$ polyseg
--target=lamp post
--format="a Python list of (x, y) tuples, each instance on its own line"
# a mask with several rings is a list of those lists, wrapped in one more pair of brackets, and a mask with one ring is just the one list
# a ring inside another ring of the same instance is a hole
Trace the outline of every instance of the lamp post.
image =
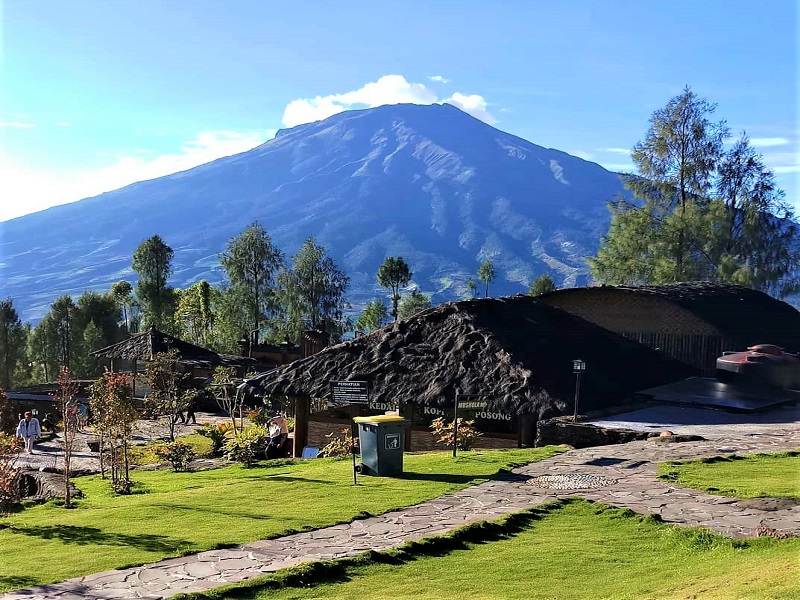
[(579, 401), (580, 397), (580, 388), (582, 375), (586, 370), (586, 362), (581, 359), (576, 359), (572, 361), (573, 363), (573, 371), (576, 375), (573, 422), (577, 422)]

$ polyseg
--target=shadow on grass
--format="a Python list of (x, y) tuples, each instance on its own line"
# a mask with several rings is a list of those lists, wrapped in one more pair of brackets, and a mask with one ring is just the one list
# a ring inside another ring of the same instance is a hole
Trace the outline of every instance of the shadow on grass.
[(37, 579), (35, 577), (27, 576), (8, 576), (0, 575), (0, 589), (15, 589), (32, 586), (37, 583)]
[(98, 528), (68, 525), (49, 526), (13, 526), (8, 529), (13, 533), (51, 540), (57, 540), (66, 544), (87, 545), (92, 544), (131, 547), (142, 550), (167, 553), (192, 544), (192, 542), (154, 534), (127, 534), (106, 532)]

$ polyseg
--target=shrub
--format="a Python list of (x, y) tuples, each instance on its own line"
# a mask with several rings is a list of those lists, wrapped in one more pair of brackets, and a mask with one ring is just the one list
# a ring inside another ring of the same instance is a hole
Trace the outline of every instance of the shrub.
[(338, 432), (332, 432), (326, 436), (329, 440), (323, 447), (318, 455), (321, 457), (344, 457), (349, 456), (352, 452), (352, 447), (354, 442), (351, 427), (344, 427)]
[(19, 454), (24, 444), (20, 438), (0, 432), (0, 515), (17, 502), (19, 493), (17, 482), (18, 473), (15, 467), (15, 463)]
[[(474, 420), (467, 420), (459, 418), (458, 425), (457, 445), (459, 450), (470, 450), (474, 445), (478, 437), (482, 436), (482, 433), (477, 430), (474, 425)], [(444, 447), (452, 447), (454, 427), (453, 422), (440, 417), (436, 419), (432, 422), (431, 427), (433, 434), (436, 439), (437, 444)]]
[(266, 428), (260, 426), (252, 425), (237, 433), (232, 432), (226, 439), (224, 446), (224, 455), (227, 459), (240, 462), (246, 466), (252, 466), (262, 457), (269, 434)]
[(212, 456), (221, 456), (223, 452), (223, 448), (228, 434), (232, 429), (232, 424), (227, 422), (215, 425), (213, 424), (207, 424), (198, 430), (198, 433), (203, 436), (209, 438), (212, 444), (211, 452)]
[(187, 471), (189, 468), (189, 464), (195, 457), (195, 453), (192, 446), (180, 440), (174, 441), (157, 447), (154, 450), (155, 455), (171, 464), (175, 472)]

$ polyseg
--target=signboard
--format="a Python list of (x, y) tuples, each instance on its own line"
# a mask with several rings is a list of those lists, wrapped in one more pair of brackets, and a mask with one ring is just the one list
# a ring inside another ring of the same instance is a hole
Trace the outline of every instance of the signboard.
[(468, 397), (458, 397), (458, 407), (459, 411), (478, 411), (485, 410), (488, 406), (488, 402), (484, 400), (472, 399)]
[[(513, 421), (512, 415), (501, 411), (488, 409), (486, 407), (470, 409), (464, 409), (464, 404), (459, 399), (459, 411), (465, 410), (474, 412), (474, 417), (479, 420), (498, 421), (510, 422)], [(423, 408), (423, 414), (436, 417), (447, 417), (447, 411), (437, 407), (426, 405)], [(473, 400), (469, 402), (477, 402)]]
[(349, 404), (369, 404), (368, 382), (364, 381), (337, 381), (331, 383), (332, 400), (334, 404), (344, 405)]
[(378, 402), (371, 399), (368, 404), (369, 405), (369, 409), (374, 410), (387, 412), (390, 411), (394, 411), (398, 410), (398, 406), (396, 402)]
[(385, 443), (385, 450), (399, 450), (401, 446), (400, 433), (388, 433), (384, 435)]

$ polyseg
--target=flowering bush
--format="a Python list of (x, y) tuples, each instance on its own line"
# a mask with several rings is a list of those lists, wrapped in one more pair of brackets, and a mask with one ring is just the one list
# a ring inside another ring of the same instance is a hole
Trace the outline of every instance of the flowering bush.
[[(459, 418), (458, 423), (457, 448), (461, 450), (470, 450), (479, 436), (483, 434), (477, 430), (474, 425), (474, 420), (467, 420)], [(431, 425), (432, 432), (437, 442), (440, 446), (449, 447), (453, 447), (453, 438), (454, 426), (453, 421), (447, 420), (440, 417), (434, 420)]]
[(211, 452), (213, 456), (221, 456), (222, 454), (224, 445), (230, 431), (232, 431), (232, 424), (228, 422), (216, 424), (207, 424), (198, 430), (198, 433), (203, 436), (209, 438), (212, 445)]
[(180, 440), (175, 440), (177, 441), (164, 444), (154, 449), (155, 455), (171, 464), (175, 472), (186, 471), (189, 469), (189, 464), (195, 457), (195, 453), (192, 446)]
[(236, 433), (232, 432), (227, 436), (224, 445), (224, 455), (226, 459), (240, 462), (246, 466), (253, 466), (263, 455), (266, 444), (269, 434), (266, 428), (260, 426), (252, 425)]
[(17, 502), (19, 493), (17, 482), (18, 473), (15, 467), (16, 460), (24, 444), (20, 438), (0, 432), (0, 513), (4, 512)]
[(345, 427), (338, 432), (332, 432), (326, 436), (329, 440), (323, 447), (318, 455), (321, 457), (345, 457), (351, 454), (354, 441), (351, 428)]

